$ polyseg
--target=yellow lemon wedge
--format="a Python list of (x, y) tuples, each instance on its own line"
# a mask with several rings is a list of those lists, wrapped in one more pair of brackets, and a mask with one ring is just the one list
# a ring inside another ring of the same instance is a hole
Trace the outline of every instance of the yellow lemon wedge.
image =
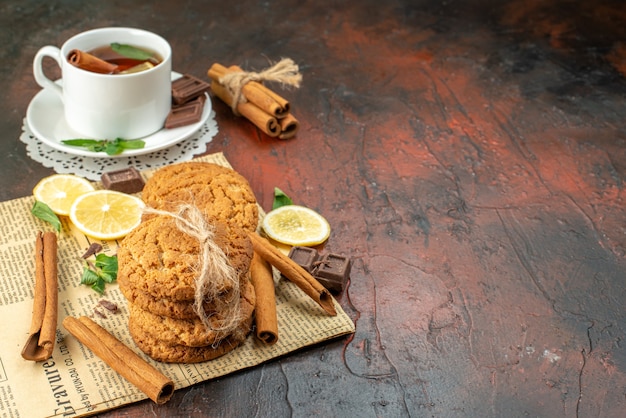
[(306, 207), (295, 205), (286, 205), (275, 209), (267, 213), (262, 222), (262, 227), (266, 235), (273, 240), (285, 244), (295, 246), (314, 246), (322, 243), (326, 241), (330, 234), (330, 226), (327, 220), (323, 216), (311, 209)]
[(75, 199), (79, 196), (95, 190), (94, 186), (86, 179), (75, 175), (67, 174), (55, 174), (44, 178), (34, 187), (33, 192), (35, 199), (48, 205), (53, 212), (58, 215), (69, 215), (70, 209)]
[(97, 190), (79, 196), (72, 204), (69, 215), (72, 222), (82, 233), (93, 238), (105, 240), (111, 240), (123, 238), (140, 223), (143, 209), (145, 205), (142, 200), (132, 195), (110, 190)]

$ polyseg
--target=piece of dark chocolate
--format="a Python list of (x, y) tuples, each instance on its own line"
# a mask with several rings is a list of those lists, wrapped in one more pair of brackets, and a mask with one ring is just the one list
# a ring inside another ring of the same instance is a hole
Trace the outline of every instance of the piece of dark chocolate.
[(345, 256), (334, 254), (325, 254), (321, 260), (315, 263), (316, 265), (313, 275), (322, 285), (332, 293), (337, 294), (342, 293), (350, 274), (351, 264), (351, 260)]
[(172, 89), (172, 100), (175, 105), (180, 105), (188, 102), (208, 92), (210, 88), (210, 84), (206, 82), (188, 74), (186, 74), (172, 82), (171, 91)]
[(186, 103), (191, 103), (198, 102), (202, 104), (203, 107), (207, 99), (207, 95), (205, 94), (203, 94), (188, 102)]
[(208, 95), (204, 94), (203, 94), (185, 103), (179, 105), (175, 104), (172, 104), (171, 108), (174, 109), (182, 107), (190, 104), (197, 103), (201, 103), (203, 107), (206, 101)]
[(116, 303), (106, 300), (103, 299), (98, 302), (99, 304), (109, 311), (113, 313), (117, 313), (118, 311), (118, 307)]
[(90, 244), (90, 245), (86, 251), (80, 258), (87, 259), (92, 256), (97, 254), (98, 252), (102, 251), (103, 248), (101, 244), (95, 242)]
[(164, 126), (167, 129), (171, 129), (192, 124), (200, 121), (203, 113), (204, 107), (203, 101), (195, 100), (180, 106), (172, 107), (166, 119)]
[(307, 272), (312, 273), (315, 263), (319, 257), (318, 253), (314, 248), (295, 246), (291, 248), (288, 256), (297, 264), (304, 268)]
[(129, 167), (129, 168), (103, 173), (101, 178), (104, 188), (130, 194), (139, 192), (144, 188), (145, 183), (138, 170), (133, 167)]

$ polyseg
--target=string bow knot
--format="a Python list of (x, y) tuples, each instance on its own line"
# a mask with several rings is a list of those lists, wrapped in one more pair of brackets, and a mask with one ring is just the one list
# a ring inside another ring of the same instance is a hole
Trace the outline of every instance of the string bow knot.
[(272, 66), (260, 72), (255, 72), (239, 71), (227, 73), (218, 80), (220, 84), (224, 85), (233, 98), (231, 108), (234, 114), (239, 115), (237, 108), (237, 104), (248, 101), (242, 93), (243, 86), (252, 81), (262, 83), (266, 81), (272, 81), (277, 82), (284, 86), (289, 86), (298, 88), (302, 79), (302, 75), (300, 74), (298, 65), (292, 60), (288, 58), (284, 58)]

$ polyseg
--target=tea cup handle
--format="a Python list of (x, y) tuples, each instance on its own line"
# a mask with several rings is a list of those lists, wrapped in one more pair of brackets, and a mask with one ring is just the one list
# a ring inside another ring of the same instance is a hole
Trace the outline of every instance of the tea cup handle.
[(36, 82), (44, 89), (49, 89), (57, 93), (62, 100), (63, 94), (61, 86), (48, 78), (44, 73), (42, 64), (44, 57), (50, 57), (57, 61), (58, 65), (62, 68), (61, 54), (60, 49), (54, 46), (44, 46), (35, 55), (33, 63), (33, 71)]

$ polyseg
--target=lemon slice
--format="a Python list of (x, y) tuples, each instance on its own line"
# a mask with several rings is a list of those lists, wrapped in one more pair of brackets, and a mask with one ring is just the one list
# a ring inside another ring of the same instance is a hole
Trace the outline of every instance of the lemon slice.
[(33, 192), (35, 199), (48, 205), (52, 211), (58, 215), (69, 215), (70, 209), (72, 204), (77, 197), (85, 193), (95, 190), (93, 185), (87, 180), (79, 176), (67, 174), (56, 174), (44, 178), (34, 187)]
[(72, 222), (82, 233), (96, 239), (109, 240), (119, 239), (125, 236), (140, 223), (144, 204), (142, 200), (132, 195), (110, 190), (96, 190), (79, 196), (72, 204), (69, 215)]
[(273, 210), (267, 213), (262, 222), (263, 229), (268, 237), (278, 242), (294, 246), (314, 246), (322, 243), (327, 240), (330, 234), (330, 226), (326, 219), (312, 209), (306, 207), (295, 205), (286, 205)]

